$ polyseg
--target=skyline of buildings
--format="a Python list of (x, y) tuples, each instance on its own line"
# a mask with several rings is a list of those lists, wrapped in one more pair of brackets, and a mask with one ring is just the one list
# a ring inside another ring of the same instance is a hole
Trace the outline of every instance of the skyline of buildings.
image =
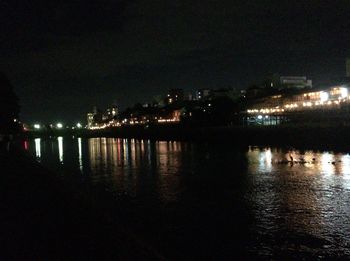
[[(258, 85), (254, 85), (242, 90), (238, 90), (234, 88), (211, 88), (213, 89), (203, 88), (189, 92), (179, 88), (170, 88), (166, 95), (155, 98), (151, 102), (142, 104), (142, 107), (157, 108), (162, 108), (167, 106), (171, 107), (170, 111), (160, 113), (155, 111), (146, 114), (153, 114), (153, 117), (146, 116), (147, 120), (156, 120), (160, 122), (177, 122), (181, 118), (179, 115), (183, 116), (186, 115), (183, 108), (188, 106), (189, 102), (203, 102), (220, 98), (228, 98), (236, 102), (241, 98), (254, 99), (271, 96), (274, 92), (279, 91), (311, 89), (315, 88), (312, 83), (312, 79), (310, 79), (306, 76), (291, 76), (274, 74), (274, 75), (267, 77), (266, 80)], [(105, 126), (116, 126), (122, 124), (123, 122), (116, 123), (120, 113), (120, 109), (114, 101), (113, 105), (102, 112), (95, 107), (92, 112), (87, 113), (86, 124), (88, 128), (94, 127), (94, 123), (105, 123)], [(350, 65), (350, 58), (346, 58), (346, 74), (349, 75)], [(139, 123), (144, 121), (136, 118), (133, 120), (129, 120), (129, 122)], [(198, 109), (204, 111), (208, 109), (201, 106), (196, 105)], [(175, 117), (173, 113), (176, 109), (183, 112), (177, 113)], [(343, 81), (349, 82), (350, 77), (344, 77)], [(186, 106), (182, 105), (178, 107), (179, 103), (187, 103)], [(162, 115), (161, 117), (157, 117), (157, 113)], [(323, 88), (327, 88), (330, 86), (323, 86)]]

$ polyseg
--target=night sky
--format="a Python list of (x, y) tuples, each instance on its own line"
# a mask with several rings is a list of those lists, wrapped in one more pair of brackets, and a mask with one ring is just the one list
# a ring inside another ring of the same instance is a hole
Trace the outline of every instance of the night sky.
[(181, 88), (188, 90), (204, 88), (234, 87), (241, 89), (258, 82), (271, 73), (279, 73), (283, 75), (307, 75), (317, 85), (345, 75), (345, 58), (350, 49), (350, 1), (324, 1), (318, 0), (290, 1), (178, 0), (91, 0), (58, 1), (38, 0), (0, 0), (0, 70), (7, 74), (14, 86), (22, 107), (21, 118), (29, 123), (63, 121), (67, 123), (85, 119), (85, 114), (94, 104), (103, 108), (115, 101), (122, 109), (139, 101), (144, 102), (151, 101), (153, 96), (166, 93), (169, 88)]

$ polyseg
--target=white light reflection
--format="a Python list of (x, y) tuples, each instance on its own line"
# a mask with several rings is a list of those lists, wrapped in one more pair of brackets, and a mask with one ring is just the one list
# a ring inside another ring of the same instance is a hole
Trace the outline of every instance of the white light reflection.
[(329, 175), (333, 175), (335, 172), (335, 171), (334, 167), (332, 163), (334, 160), (334, 155), (331, 154), (327, 152), (326, 152), (322, 154), (321, 159), (321, 167), (323, 174)]
[(265, 148), (249, 147), (247, 154), (249, 165), (249, 167), (251, 172), (267, 173), (271, 172), (274, 167), (273, 164), (273, 158), (277, 156), (275, 151), (272, 151), (270, 147)]
[(269, 147), (265, 152), (265, 160), (268, 165), (271, 166), (272, 159), (272, 155), (271, 150)]
[(41, 140), (40, 138), (36, 138), (35, 141), (35, 147), (36, 157), (40, 162), (41, 154)]
[(260, 165), (260, 169), (265, 169), (265, 171), (271, 171), (272, 157), (271, 149), (269, 148), (268, 148), (263, 151), (265, 152), (260, 152), (260, 157), (259, 161)]
[(343, 174), (345, 179), (350, 180), (350, 155), (348, 154), (344, 155), (343, 155), (341, 159), (342, 165), (342, 174)]
[(321, 156), (319, 154), (313, 151), (305, 151), (304, 155), (301, 155), (301, 159), (304, 163), (304, 166), (310, 169), (315, 169), (315, 165), (317, 167), (318, 162), (318, 158)]
[(59, 155), (59, 159), (60, 163), (63, 163), (63, 137), (58, 137), (58, 145)]
[(78, 158), (79, 162), (79, 168), (82, 172), (83, 171), (83, 167), (82, 156), (82, 139), (80, 138), (78, 138), (78, 146), (79, 160)]
[(127, 163), (129, 160), (129, 151), (128, 144), (129, 146), (128, 141), (128, 139), (123, 139), (123, 143), (124, 159), (124, 163)]

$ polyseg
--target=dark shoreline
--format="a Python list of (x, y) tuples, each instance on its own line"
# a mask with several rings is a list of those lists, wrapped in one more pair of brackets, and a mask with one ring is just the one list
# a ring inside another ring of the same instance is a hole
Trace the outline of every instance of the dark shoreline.
[(60, 132), (37, 132), (27, 133), (25, 137), (30, 138), (40, 137), (45, 138), (63, 136), (72, 136), (89, 138), (98, 137), (124, 138), (147, 139), (158, 141), (176, 141), (199, 142), (229, 143), (238, 146), (276, 146), (290, 148), (324, 150), (348, 151), (350, 146), (350, 126), (338, 125), (340, 126), (310, 125), (309, 124), (292, 126), (288, 125), (272, 126), (248, 126), (250, 127), (238, 126), (208, 127), (192, 127), (179, 125), (157, 126), (143, 127), (145, 126), (133, 126), (95, 130), (64, 131)]

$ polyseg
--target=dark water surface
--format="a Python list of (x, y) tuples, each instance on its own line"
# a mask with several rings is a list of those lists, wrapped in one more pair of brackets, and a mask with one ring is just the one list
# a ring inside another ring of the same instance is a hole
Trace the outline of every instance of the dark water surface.
[[(115, 204), (105, 206), (111, 211), (146, 242), (156, 248), (165, 257), (171, 259), (225, 259), (238, 257), (257, 258), (278, 258), (291, 257), (297, 259), (302, 257), (319, 259), (340, 258), (350, 258), (350, 154), (344, 153), (299, 150), (280, 148), (236, 147), (235, 144), (216, 144), (154, 141), (144, 140), (104, 138), (84, 139), (59, 137), (51, 140), (36, 139), (27, 142), (25, 146), (43, 165), (59, 173), (68, 180), (72, 177), (91, 187), (91, 191), (103, 189)], [(292, 156), (295, 163), (287, 162)]]

